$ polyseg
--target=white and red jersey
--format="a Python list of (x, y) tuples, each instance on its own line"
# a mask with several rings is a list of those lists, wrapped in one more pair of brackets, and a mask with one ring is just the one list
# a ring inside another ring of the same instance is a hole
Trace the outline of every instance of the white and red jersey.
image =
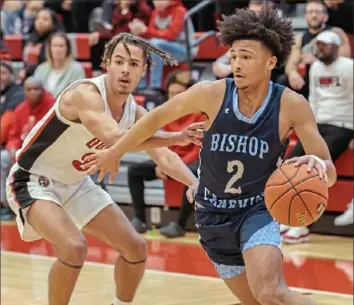
[[(66, 88), (57, 99), (56, 103), (52, 108), (34, 127), (25, 139), (21, 149), (17, 153), (17, 163), (23, 169), (31, 173), (47, 177), (61, 183), (68, 184), (74, 184), (84, 179), (88, 175), (81, 167), (86, 156), (107, 147), (103, 143), (88, 131), (83, 124), (70, 121), (66, 119), (60, 114), (59, 107), (60, 100), (63, 93), (81, 83), (93, 83), (99, 91), (105, 106), (105, 112), (112, 115), (107, 102), (105, 80), (106, 74), (95, 78), (79, 80)], [(136, 110), (136, 104), (132, 95), (130, 95), (125, 103), (122, 117), (119, 123), (120, 130), (127, 131), (135, 122)]]

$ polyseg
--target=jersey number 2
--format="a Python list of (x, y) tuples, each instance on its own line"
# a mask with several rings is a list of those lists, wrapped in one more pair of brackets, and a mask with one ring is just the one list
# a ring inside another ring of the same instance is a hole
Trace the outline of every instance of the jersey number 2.
[[(228, 173), (234, 173), (233, 175), (227, 184), (225, 189), (225, 193), (240, 194), (241, 194), (242, 191), (240, 186), (236, 188), (232, 187), (237, 180), (238, 180), (242, 177), (244, 170), (244, 166), (242, 162), (238, 160), (233, 160), (235, 161), (229, 161), (227, 165), (227, 169)], [(236, 166), (236, 170), (235, 168)]]

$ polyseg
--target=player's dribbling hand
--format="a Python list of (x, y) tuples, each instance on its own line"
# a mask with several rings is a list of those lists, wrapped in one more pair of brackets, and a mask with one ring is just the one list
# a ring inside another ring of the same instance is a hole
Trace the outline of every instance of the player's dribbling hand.
[(191, 143), (193, 143), (199, 146), (201, 145), (201, 140), (199, 140), (203, 137), (204, 127), (204, 122), (198, 122), (190, 125), (186, 128), (180, 133), (180, 139), (179, 139), (177, 144), (183, 146), (183, 145), (187, 145)]
[(289, 164), (293, 163), (297, 167), (303, 164), (307, 164), (308, 165), (307, 170), (310, 174), (313, 168), (316, 168), (319, 174), (319, 178), (321, 179), (325, 179), (326, 183), (328, 182), (327, 169), (326, 163), (321, 159), (316, 156), (310, 155), (305, 155), (301, 157), (295, 157), (287, 160), (282, 164)]
[(198, 186), (198, 184), (194, 184), (190, 186), (186, 192), (186, 196), (188, 200), (191, 204), (193, 204), (195, 200), (194, 197), (195, 192)]
[(87, 175), (91, 175), (99, 171), (99, 175), (97, 181), (100, 182), (103, 180), (106, 173), (110, 173), (109, 179), (109, 183), (112, 184), (119, 170), (120, 162), (121, 161), (112, 154), (112, 150), (106, 149), (87, 156), (84, 160), (85, 164), (81, 167), (85, 170), (87, 170)]

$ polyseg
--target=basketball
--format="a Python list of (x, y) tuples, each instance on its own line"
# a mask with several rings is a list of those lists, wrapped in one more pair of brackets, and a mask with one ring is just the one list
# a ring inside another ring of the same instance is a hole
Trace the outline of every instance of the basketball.
[(265, 201), (267, 208), (270, 213), (279, 223), (294, 227), (307, 226), (318, 220), (324, 212), (327, 206), (328, 196), (328, 188), (324, 179), (320, 179), (317, 169), (313, 168), (311, 172), (307, 172), (307, 163), (297, 167), (293, 164), (286, 164), (275, 170), (267, 182), (265, 189)]

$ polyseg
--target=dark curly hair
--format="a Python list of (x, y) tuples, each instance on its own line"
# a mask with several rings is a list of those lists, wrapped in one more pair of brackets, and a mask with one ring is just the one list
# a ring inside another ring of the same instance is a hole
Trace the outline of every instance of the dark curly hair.
[(255, 40), (259, 41), (269, 48), (277, 59), (277, 67), (283, 66), (290, 54), (294, 39), (293, 29), (291, 25), (291, 22), (279, 16), (278, 11), (265, 7), (264, 7), (258, 15), (252, 11), (245, 9), (238, 9), (235, 14), (229, 16), (225, 16), (223, 21), (219, 21), (220, 35), (221, 42), (225, 45), (230, 46), (237, 40)]

